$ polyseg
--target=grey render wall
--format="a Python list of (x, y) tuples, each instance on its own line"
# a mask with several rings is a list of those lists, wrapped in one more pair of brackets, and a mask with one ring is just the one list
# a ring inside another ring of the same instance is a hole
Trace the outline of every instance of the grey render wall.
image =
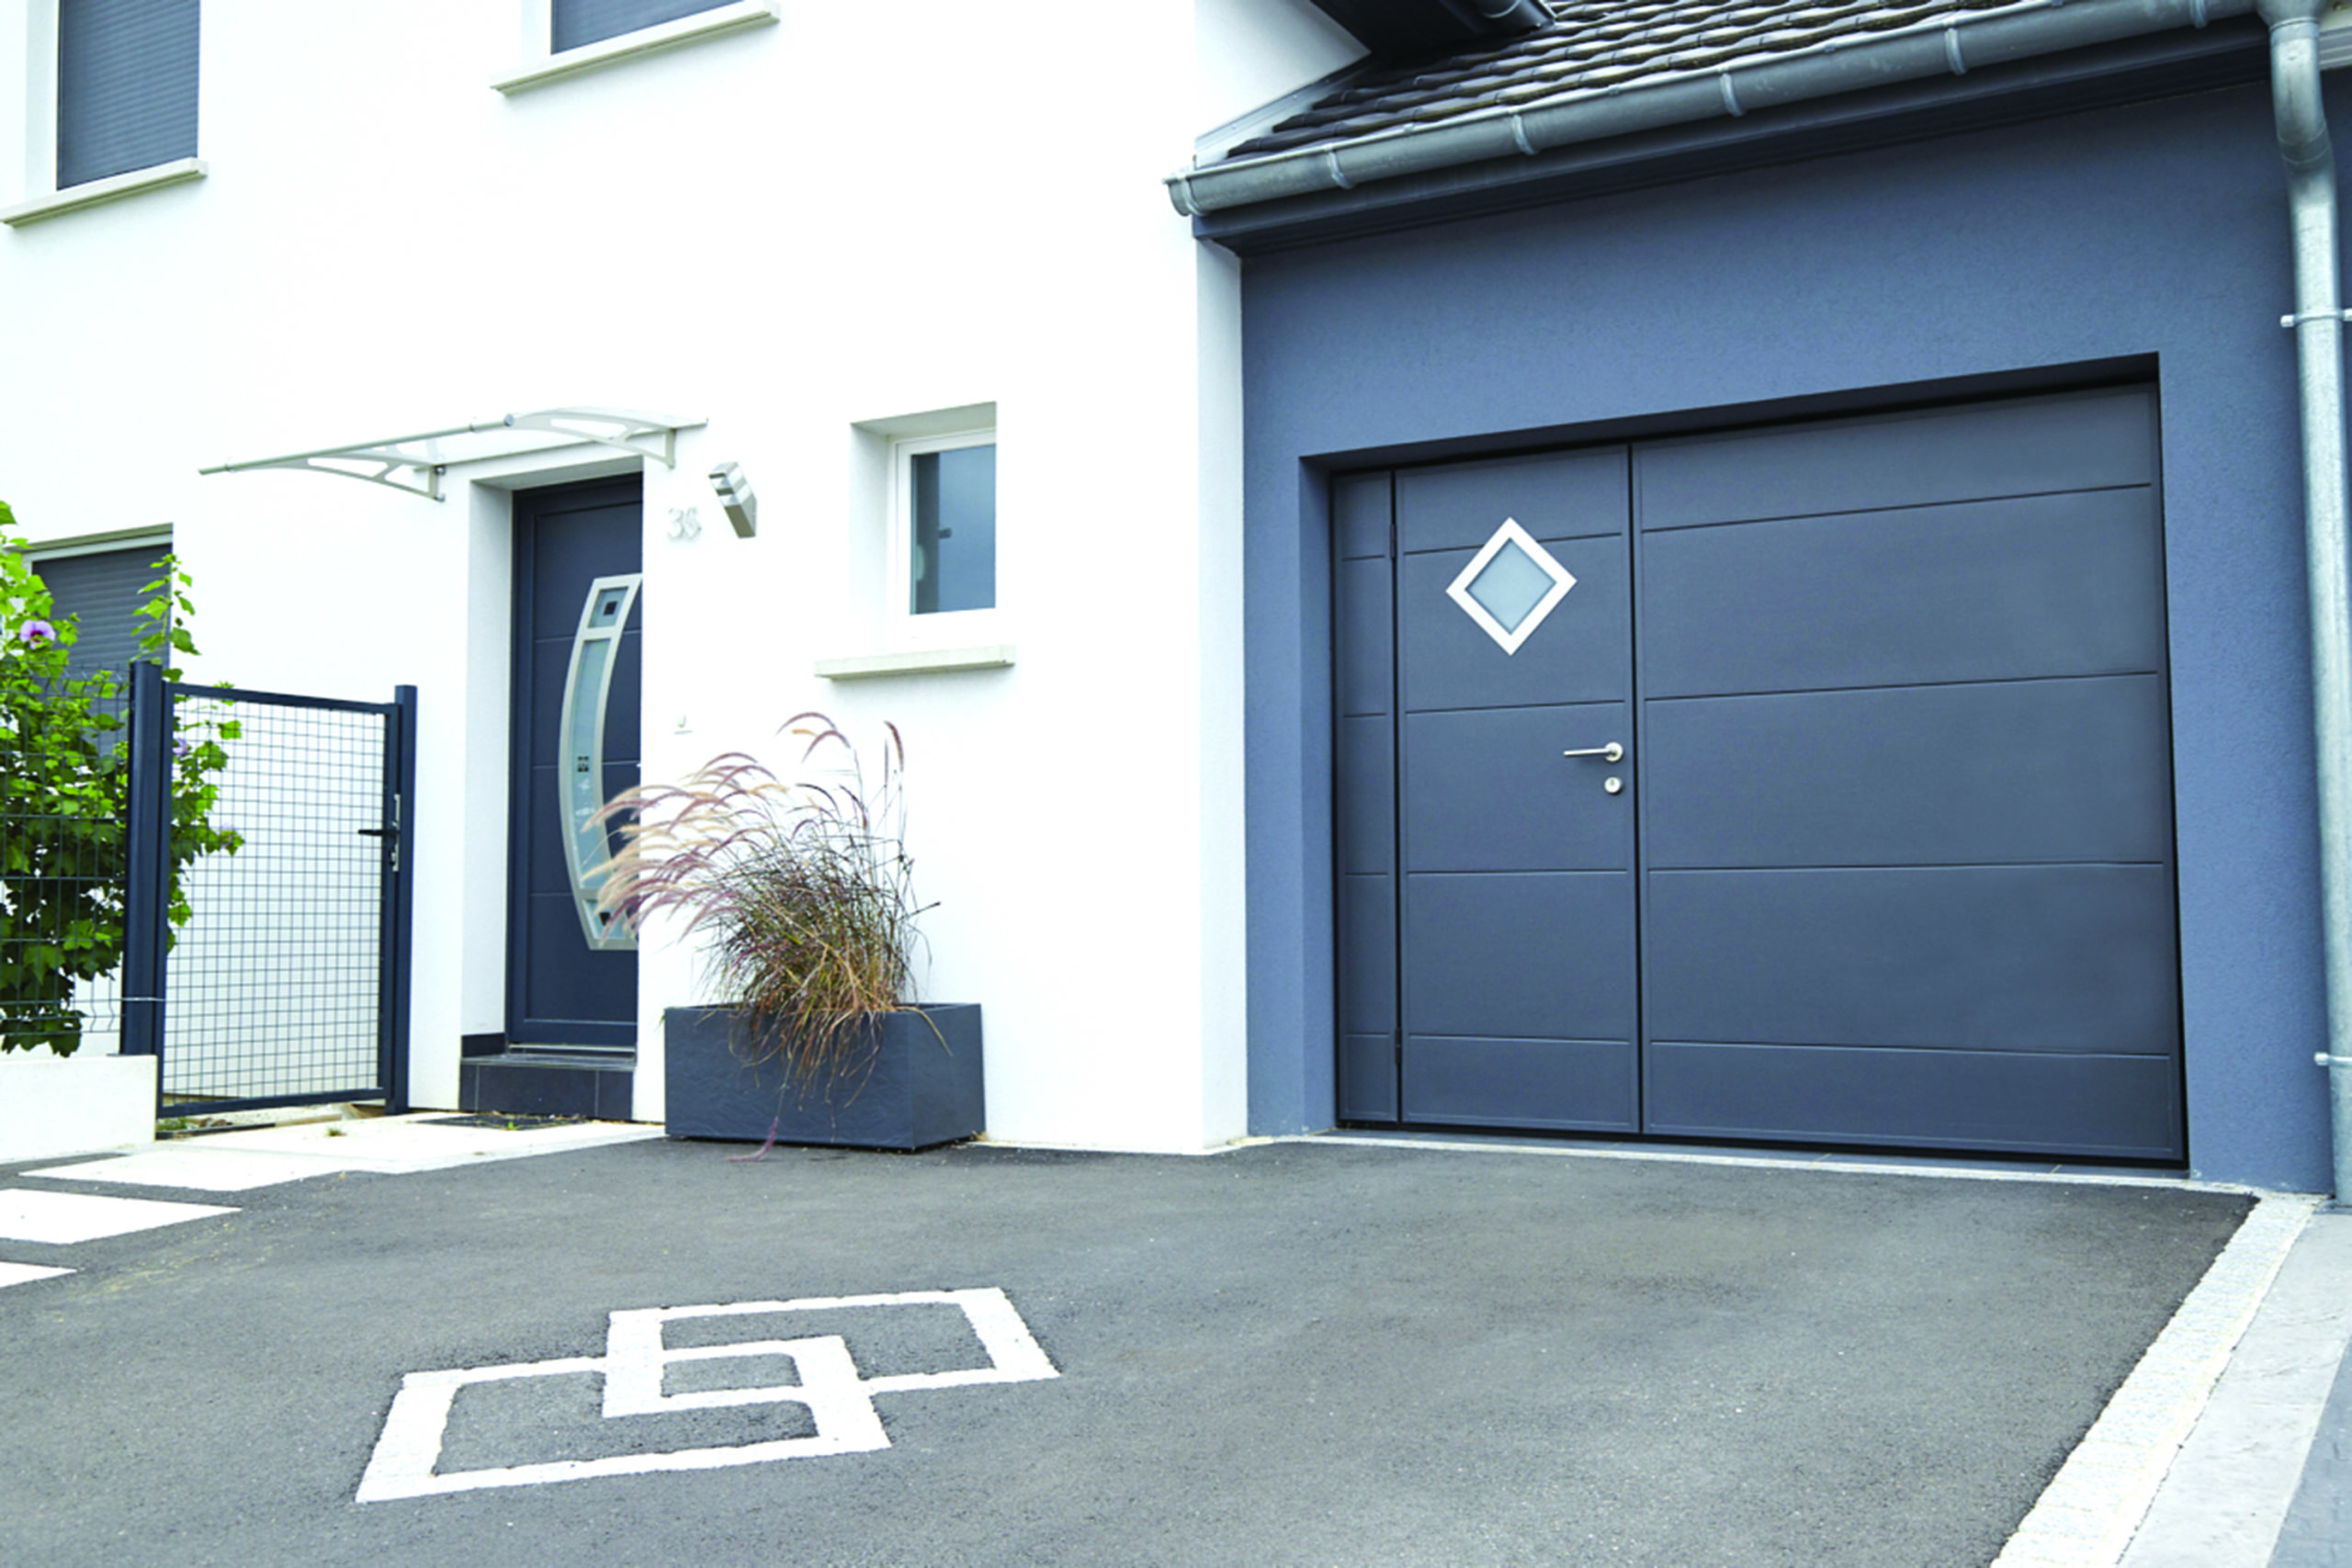
[[(2233, 89), (1249, 259), (1244, 267), (1251, 1123), (1263, 1134), (1329, 1126), (1332, 1114), (1328, 546), (1322, 475), (1340, 467), (1871, 405), (1877, 397), (1995, 389), (2094, 367), (2154, 372), (2161, 390), (2190, 1162), (2206, 1178), (2323, 1190), (2328, 1179), (2324, 1076), (2311, 1063), (2323, 1035), (2294, 347), (2277, 321), (2292, 299), (2283, 186), (2266, 93)], [(2352, 131), (2352, 90), (2335, 80), (2329, 104), (2337, 127)]]

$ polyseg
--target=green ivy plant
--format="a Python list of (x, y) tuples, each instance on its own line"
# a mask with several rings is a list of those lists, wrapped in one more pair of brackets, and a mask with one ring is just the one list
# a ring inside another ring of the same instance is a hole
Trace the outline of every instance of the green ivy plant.
[[(71, 675), (66, 669), (78, 632), (75, 617), (56, 615), (51, 595), (28, 563), (10, 510), (0, 502), (0, 1052), (49, 1046), (61, 1056), (79, 1048), (85, 1017), (74, 1005), (76, 984), (119, 972), (124, 951), (130, 761), (121, 708), (128, 683), (114, 671)], [(183, 731), (175, 740), (171, 792), (170, 931), (191, 918), (182, 874), (203, 854), (234, 852), (243, 843), (237, 833), (210, 820), (238, 723), (229, 719)], [(167, 681), (181, 677), (176, 659), (198, 652), (186, 625), (193, 612), (188, 576), (169, 554), (156, 563), (160, 576), (142, 590), (141, 657), (161, 665)]]

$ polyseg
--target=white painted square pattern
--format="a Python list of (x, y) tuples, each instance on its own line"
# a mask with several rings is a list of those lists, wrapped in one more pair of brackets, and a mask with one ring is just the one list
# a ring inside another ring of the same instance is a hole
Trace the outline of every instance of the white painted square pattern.
[[(874, 1452), (891, 1446), (873, 1401), (876, 1394), (1051, 1380), (1060, 1375), (1001, 1289), (983, 1288), (616, 1311), (610, 1314), (605, 1355), (408, 1373), (401, 1384), (355, 1497), (364, 1503), (593, 1478), (715, 1469), (786, 1460)], [(804, 1405), (815, 1424), (813, 1435), (756, 1442), (443, 1472), (437, 1469), (456, 1399), (468, 1385), (584, 1375), (603, 1377), (602, 1419), (608, 1421), (673, 1412), (782, 1403)], [(684, 1320), (744, 1318), (847, 1309), (945, 1306), (960, 1311), (979, 1344), (986, 1364), (937, 1371), (865, 1377), (841, 1336), (759, 1338), (695, 1348), (666, 1347), (663, 1325)], [(790, 1360), (796, 1381), (789, 1384), (664, 1393), (665, 1370), (677, 1362)]]
[(233, 1207), (17, 1189), (0, 1190), (0, 1238), (62, 1245), (133, 1233), (202, 1218), (236, 1213)]
[(65, 1268), (0, 1262), (0, 1288), (71, 1274), (75, 1270)]

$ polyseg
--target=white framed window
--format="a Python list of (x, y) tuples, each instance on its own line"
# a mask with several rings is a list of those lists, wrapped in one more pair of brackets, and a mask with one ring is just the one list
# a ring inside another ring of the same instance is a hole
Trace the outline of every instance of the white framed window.
[(122, 675), (140, 652), (140, 639), (147, 628), (139, 613), (148, 600), (147, 586), (164, 575), (158, 562), (172, 550), (172, 534), (168, 525), (152, 529), (128, 529), (27, 545), (26, 560), (51, 594), (55, 617), (74, 616), (79, 622), (69, 672), (84, 676), (104, 667)]
[(22, 200), (0, 210), (0, 221), (15, 226), (203, 176), (206, 168), (198, 156), (201, 0), (29, 0), (23, 69), (28, 93)]
[(550, 0), (550, 52), (560, 53), (721, 7), (729, 0)]
[(1002, 670), (1016, 663), (1006, 544), (999, 518), (997, 404), (973, 403), (854, 423), (852, 498), (845, 556), (848, 591), (836, 600), (830, 635), (840, 652), (817, 660), (815, 673), (830, 681)]
[(620, 62), (742, 29), (774, 24), (781, 19), (781, 0), (523, 0), (521, 59), (514, 68), (493, 78), (492, 85), (504, 94), (523, 91)]
[(942, 434), (900, 437), (891, 443), (892, 514), (889, 584), (892, 620), (924, 641), (935, 631), (950, 636), (964, 636), (998, 610), (996, 432), (992, 428)]

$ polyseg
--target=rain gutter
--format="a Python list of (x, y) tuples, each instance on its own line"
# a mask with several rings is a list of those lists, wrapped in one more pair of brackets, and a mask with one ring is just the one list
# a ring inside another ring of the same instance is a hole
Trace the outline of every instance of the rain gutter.
[(2334, 1190), (2338, 1208), (2352, 1199), (2352, 547), (2347, 543), (2347, 479), (2335, 169), (2322, 96), (2318, 20), (2326, 0), (2259, 0), (2258, 12), (2269, 28), (2275, 119), (2287, 180), (2296, 282), (2296, 311), (2280, 321), (2297, 334), (2318, 792), (2323, 935), (2328, 1016), (2328, 1048), (2316, 1058), (2330, 1073)]
[(1660, 77), (1634, 86), (1581, 91), (1530, 107), (1495, 108), (1344, 141), (1179, 171), (1165, 181), (1177, 211), (1190, 217), (1548, 151), (1948, 74), (2243, 16), (2256, 10), (2256, 0), (2023, 0), (2012, 6), (1953, 16), (1857, 38), (1844, 37), (1786, 54)]

